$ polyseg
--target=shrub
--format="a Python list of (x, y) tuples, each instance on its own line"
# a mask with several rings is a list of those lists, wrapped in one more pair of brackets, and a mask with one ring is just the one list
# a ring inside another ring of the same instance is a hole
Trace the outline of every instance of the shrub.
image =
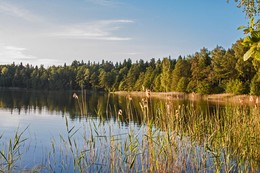
[(250, 85), (250, 94), (255, 95), (260, 95), (260, 80), (258, 72), (253, 78)]
[(244, 85), (240, 80), (236, 79), (235, 80), (231, 80), (227, 83), (226, 88), (226, 93), (231, 93), (239, 95), (237, 94), (243, 94), (245, 93), (245, 89)]
[(209, 82), (205, 81), (201, 81), (203, 82), (199, 82), (198, 86), (197, 84), (196, 92), (202, 94), (210, 94), (212, 89), (212, 87)]

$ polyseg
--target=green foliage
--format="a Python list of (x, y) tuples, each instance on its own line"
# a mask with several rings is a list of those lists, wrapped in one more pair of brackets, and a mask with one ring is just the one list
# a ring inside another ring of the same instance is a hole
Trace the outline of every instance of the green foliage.
[(236, 79), (235, 80), (231, 80), (227, 83), (226, 88), (226, 93), (240, 94), (244, 94), (245, 89), (244, 86), (244, 85), (240, 80)]
[(252, 63), (253, 58), (246, 61), (243, 60), (243, 56), (246, 52), (247, 50), (243, 44), (243, 42), (242, 40), (238, 40), (237, 43), (232, 46), (233, 51), (234, 49), (234, 54), (236, 58), (235, 64), (235, 69), (237, 72), (237, 74), (233, 74), (237, 77), (234, 78), (239, 78), (240, 80), (244, 82), (249, 81), (251, 80), (256, 72), (254, 67)]
[(86, 86), (89, 82), (90, 76), (90, 72), (89, 68), (86, 67), (88, 66), (82, 66), (78, 67), (78, 68), (76, 72), (76, 82), (81, 88), (85, 88), (83, 87)]
[(187, 90), (187, 92), (192, 93), (192, 92), (196, 92), (196, 82), (192, 80), (188, 83)]
[(153, 90), (157, 92), (162, 91), (161, 86), (161, 78), (160, 80), (161, 76), (162, 75), (158, 75), (155, 79), (153, 83)]
[(168, 58), (164, 58), (162, 62), (162, 66), (161, 81), (162, 90), (168, 92), (166, 91), (170, 91), (171, 80), (170, 76), (171, 70), (171, 64), (169, 59)]
[[(179, 58), (172, 73), (172, 82), (171, 89), (174, 91), (180, 91), (184, 90), (186, 91), (187, 84), (186, 81), (187, 81), (186, 79), (191, 76), (190, 63), (185, 59)], [(183, 81), (184, 79), (182, 79), (181, 83), (185, 85), (181, 87), (183, 89), (180, 89), (180, 86), (178, 88), (179, 83), (181, 79), (181, 78), (185, 78), (185, 82)]]
[[(239, 29), (243, 29), (244, 33), (244, 34), (248, 35), (243, 39), (243, 44), (247, 49), (243, 56), (244, 61), (246, 61), (251, 57), (259, 61), (260, 61), (260, 37), (259, 24), (260, 26), (259, 19), (256, 23), (254, 17), (256, 16), (258, 17), (260, 10), (260, 1), (252, 0), (234, 0), (239, 4), (237, 5), (240, 9), (242, 7), (246, 15), (249, 19), (249, 24), (246, 28), (246, 26), (241, 26), (237, 28)], [(227, 0), (228, 2), (230, 1), (228, 0)]]
[[(237, 6), (239, 8), (243, 8), (243, 11), (247, 14), (245, 15), (249, 18), (253, 18), (251, 17), (256, 16), (259, 14), (260, 8), (260, 2), (256, 0), (233, 0), (238, 3)], [(228, 3), (231, 0), (227, 0)]]
[(209, 73), (211, 69), (210, 68), (211, 60), (209, 54), (210, 54), (208, 50), (206, 48), (202, 48), (200, 52), (196, 52), (194, 56), (191, 60), (191, 69), (192, 79), (198, 82), (205, 80), (208, 76)]
[(254, 19), (255, 18), (251, 17), (249, 26), (246, 28), (245, 26), (241, 26), (237, 29), (244, 29), (244, 33), (249, 35), (244, 38), (243, 41), (243, 45), (248, 48), (247, 52), (245, 53), (243, 57), (244, 61), (247, 61), (250, 57), (254, 58), (259, 61), (260, 61), (260, 36), (259, 25), (259, 21), (255, 23)]
[(214, 71), (214, 79), (217, 81), (221, 80), (222, 78), (224, 62), (224, 56), (226, 52), (224, 48), (222, 47), (217, 46), (216, 48), (212, 50), (211, 54), (212, 60), (212, 67)]
[(186, 77), (182, 77), (178, 82), (176, 90), (180, 92), (187, 92), (187, 88), (189, 81), (190, 80)]
[(145, 86), (143, 85), (144, 83), (145, 74), (142, 72), (139, 76), (139, 77), (136, 82), (134, 88), (135, 91), (141, 91), (142, 90), (142, 86)]
[(102, 69), (99, 75), (99, 79), (100, 81), (99, 85), (106, 90), (109, 91), (112, 89), (113, 84), (115, 80), (115, 76), (114, 71), (108, 72), (106, 72), (103, 70)]
[(196, 92), (202, 94), (210, 94), (212, 91), (212, 87), (209, 82), (205, 81), (203, 81), (199, 83), (196, 88)]
[(250, 87), (250, 94), (255, 95), (260, 95), (260, 72), (258, 72), (254, 77), (251, 82)]
[(127, 89), (130, 91), (133, 91), (134, 89), (134, 85), (138, 77), (138, 73), (135, 72), (139, 70), (136, 69), (136, 66), (132, 66), (128, 72), (128, 73), (125, 80), (126, 82)]
[(134, 63), (129, 59), (114, 64), (110, 61), (102, 61), (102, 63), (88, 62), (87, 64), (82, 61), (73, 61), (71, 65), (57, 66), (51, 66), (47, 68), (43, 66), (32, 66), (28, 64), (24, 66), (23, 64), (0, 65), (0, 87), (14, 87), (45, 90), (71, 90), (85, 89), (103, 91), (140, 91), (143, 87), (148, 88), (152, 91), (161, 92), (170, 91), (193, 92), (198, 92), (202, 94), (220, 93), (228, 90), (233, 93), (235, 89), (231, 89), (231, 84), (227, 85), (228, 81), (237, 79), (243, 83), (243, 91), (235, 91), (235, 93), (257, 93), (251, 89), (253, 87), (252, 80), (258, 70), (260, 65), (257, 61), (252, 59), (245, 62), (243, 60), (243, 56), (248, 49), (242, 44), (242, 40), (238, 40), (231, 48), (227, 50), (219, 46), (211, 51), (204, 48), (194, 54), (187, 57), (179, 57), (177, 61), (169, 58), (147, 61), (140, 60)]

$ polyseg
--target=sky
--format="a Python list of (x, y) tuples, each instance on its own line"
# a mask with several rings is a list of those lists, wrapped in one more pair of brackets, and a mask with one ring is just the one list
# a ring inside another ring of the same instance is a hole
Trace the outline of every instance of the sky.
[(71, 64), (75, 60), (87, 62), (100, 62), (103, 60), (107, 61), (120, 62), (129, 58), (134, 62), (141, 59), (148, 61), (153, 58), (157, 59), (166, 57), (177, 58), (180, 56), (187, 56), (199, 51), (204, 47), (211, 51), (217, 46), (221, 46), (228, 50), (237, 40), (243, 37), (243, 32), (236, 29), (242, 25), (247, 25), (247, 20), (241, 8), (240, 10), (233, 1), (228, 3), (224, 0), (109, 0), (0, 0), (0, 64), (22, 63), (26, 64), (50, 66), (55, 65)]

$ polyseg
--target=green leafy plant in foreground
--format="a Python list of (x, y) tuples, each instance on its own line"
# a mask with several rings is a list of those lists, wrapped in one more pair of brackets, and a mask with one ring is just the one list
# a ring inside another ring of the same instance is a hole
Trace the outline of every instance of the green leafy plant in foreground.
[(253, 16), (250, 20), (249, 26), (246, 28), (245, 26), (241, 26), (237, 29), (245, 29), (243, 30), (245, 34), (250, 34), (244, 38), (242, 43), (244, 46), (249, 48), (249, 50), (245, 53), (243, 57), (244, 61), (248, 60), (251, 57), (259, 61), (260, 61), (260, 36), (259, 25), (259, 21), (258, 21), (255, 23)]

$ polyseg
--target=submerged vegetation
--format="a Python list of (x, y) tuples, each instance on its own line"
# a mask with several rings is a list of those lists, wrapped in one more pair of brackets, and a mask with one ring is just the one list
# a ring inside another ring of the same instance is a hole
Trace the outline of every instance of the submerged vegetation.
[[(124, 97), (120, 97), (119, 105), (111, 103), (113, 96), (108, 97), (106, 102), (96, 105), (96, 118), (90, 118), (88, 113), (82, 110), (88, 109), (87, 99), (82, 100), (84, 94), (79, 93), (73, 95), (76, 108), (80, 117), (87, 120), (80, 128), (70, 124), (68, 117), (64, 117), (65, 132), (60, 134), (60, 139), (56, 138), (50, 139), (50, 150), (46, 154), (42, 162), (36, 163), (30, 168), (18, 162), (24, 159), (23, 154), (29, 150), (24, 143), (31, 139), (24, 137), (26, 129), (21, 133), (17, 132), (15, 136), (14, 140), (10, 140), (10, 144), (3, 142), (0, 137), (1, 144), (0, 169), (3, 172), (30, 170), (37, 172), (62, 172), (66, 171), (77, 172), (259, 172), (260, 168), (260, 120), (259, 115), (260, 111), (259, 107), (246, 107), (244, 104), (236, 107), (227, 106), (218, 108), (204, 112), (196, 105), (196, 101), (185, 104), (177, 104), (168, 99), (156, 102), (151, 98), (147, 89), (142, 98), (128, 96)], [(10, 149), (10, 145), (19, 147), (19, 154), (14, 153), (15, 150)], [(9, 162), (6, 156), (8, 152), (9, 158), (16, 158), (13, 162)], [(123, 126), (124, 122), (128, 126)]]
[(231, 48), (226, 50), (219, 46), (210, 51), (205, 48), (201, 49), (200, 51), (186, 57), (169, 57), (157, 60), (153, 59), (147, 62), (140, 60), (133, 63), (130, 59), (115, 63), (110, 61), (94, 62), (73, 61), (71, 65), (55, 66), (46, 67), (42, 66), (35, 66), (19, 64), (0, 65), (0, 87), (15, 87), (31, 89), (58, 90), (79, 89), (83, 89), (107, 91), (139, 91), (143, 86), (153, 91), (162, 92), (176, 91), (189, 93), (194, 92), (203, 94), (222, 93), (247, 94), (260, 95), (260, 80), (259, 61), (252, 59), (244, 62), (243, 56), (248, 49), (242, 44), (242, 40), (238, 40)]

